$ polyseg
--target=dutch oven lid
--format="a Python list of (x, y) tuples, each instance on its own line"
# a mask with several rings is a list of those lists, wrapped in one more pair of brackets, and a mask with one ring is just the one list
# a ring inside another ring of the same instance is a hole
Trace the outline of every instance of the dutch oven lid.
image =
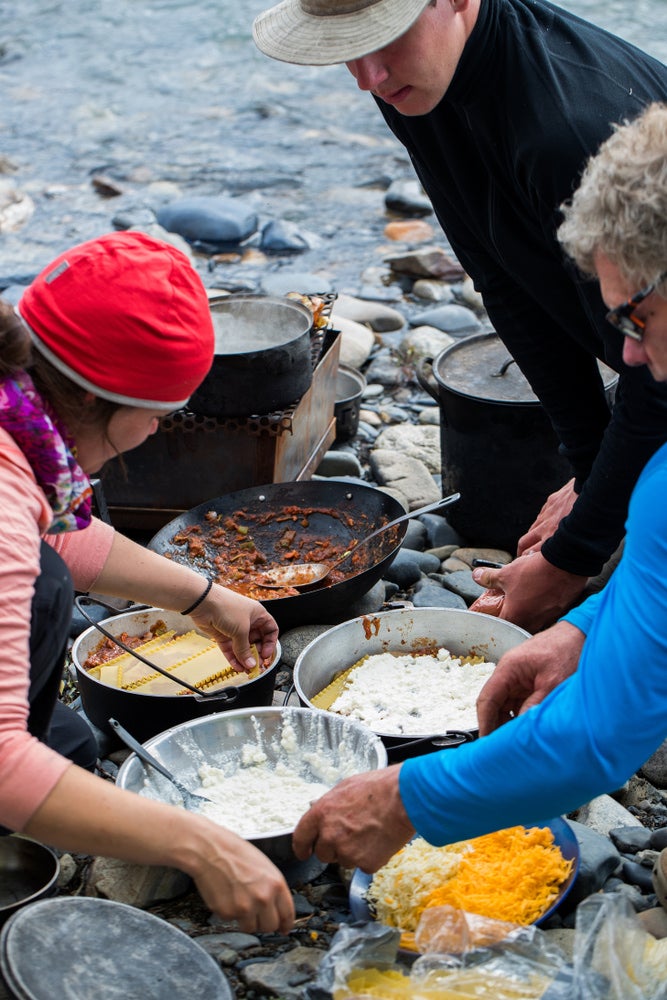
[(231, 295), (211, 303), (210, 308), (214, 327), (216, 356), (247, 354), (292, 344), (310, 333), (313, 317), (307, 307), (297, 301), (277, 296)]
[(158, 1000), (195, 997), (199, 1000), (233, 1000), (234, 996), (226, 978), (212, 957), (184, 933), (164, 920), (125, 904), (85, 897), (63, 897), (34, 903), (12, 916), (0, 933), (0, 968), (12, 995), (20, 1000), (88, 1000), (92, 997), (103, 997), (107, 1000)]
[[(486, 333), (467, 337), (442, 351), (434, 361), (434, 373), (437, 380), (443, 387), (459, 394), (483, 400), (520, 403), (540, 403), (529, 383), (496, 333)], [(606, 389), (618, 378), (615, 372), (600, 362), (599, 367)]]

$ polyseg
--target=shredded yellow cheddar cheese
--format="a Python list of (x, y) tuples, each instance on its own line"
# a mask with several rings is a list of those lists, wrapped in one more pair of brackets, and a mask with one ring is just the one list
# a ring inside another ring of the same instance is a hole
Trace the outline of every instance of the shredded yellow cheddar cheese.
[(527, 828), (519, 826), (436, 849), (421, 838), (415, 838), (376, 873), (367, 893), (367, 900), (377, 919), (404, 932), (403, 947), (413, 947), (413, 935), (424, 908), (447, 905), (472, 913), (521, 925), (531, 924), (543, 914), (557, 897), (562, 884), (571, 871), (573, 863), (564, 859), (549, 828)]

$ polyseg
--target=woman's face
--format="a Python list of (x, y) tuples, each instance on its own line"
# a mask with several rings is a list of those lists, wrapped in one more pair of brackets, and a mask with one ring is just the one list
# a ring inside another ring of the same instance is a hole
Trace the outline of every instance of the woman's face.
[(77, 449), (78, 462), (87, 475), (92, 475), (100, 470), (105, 462), (119, 454), (130, 450), (140, 445), (151, 435), (157, 431), (160, 418), (166, 416), (170, 411), (162, 409), (151, 409), (123, 406), (114, 412), (106, 428), (84, 424), (74, 433)]

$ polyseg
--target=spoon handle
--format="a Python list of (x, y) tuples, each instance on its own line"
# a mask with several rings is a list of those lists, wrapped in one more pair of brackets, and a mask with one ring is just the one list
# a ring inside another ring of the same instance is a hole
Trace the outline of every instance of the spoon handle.
[(156, 758), (125, 729), (117, 720), (110, 718), (108, 721), (110, 725), (125, 744), (136, 753), (137, 756), (155, 769), (179, 788), (179, 783), (167, 768)]
[(345, 552), (343, 556), (335, 562), (331, 568), (339, 563), (344, 561), (352, 552), (377, 536), (400, 523), (457, 501), (460, 499), (460, 493), (457, 492), (414, 510), (407, 512), (378, 528), (363, 538)]

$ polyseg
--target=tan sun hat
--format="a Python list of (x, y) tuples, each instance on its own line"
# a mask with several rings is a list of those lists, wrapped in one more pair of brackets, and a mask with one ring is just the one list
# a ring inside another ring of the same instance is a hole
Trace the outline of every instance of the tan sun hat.
[(406, 32), (429, 4), (429, 0), (283, 0), (279, 4), (263, 12), (253, 22), (253, 35), (257, 46), (268, 56), (286, 62), (305, 65), (328, 65), (351, 61), (382, 48)]

